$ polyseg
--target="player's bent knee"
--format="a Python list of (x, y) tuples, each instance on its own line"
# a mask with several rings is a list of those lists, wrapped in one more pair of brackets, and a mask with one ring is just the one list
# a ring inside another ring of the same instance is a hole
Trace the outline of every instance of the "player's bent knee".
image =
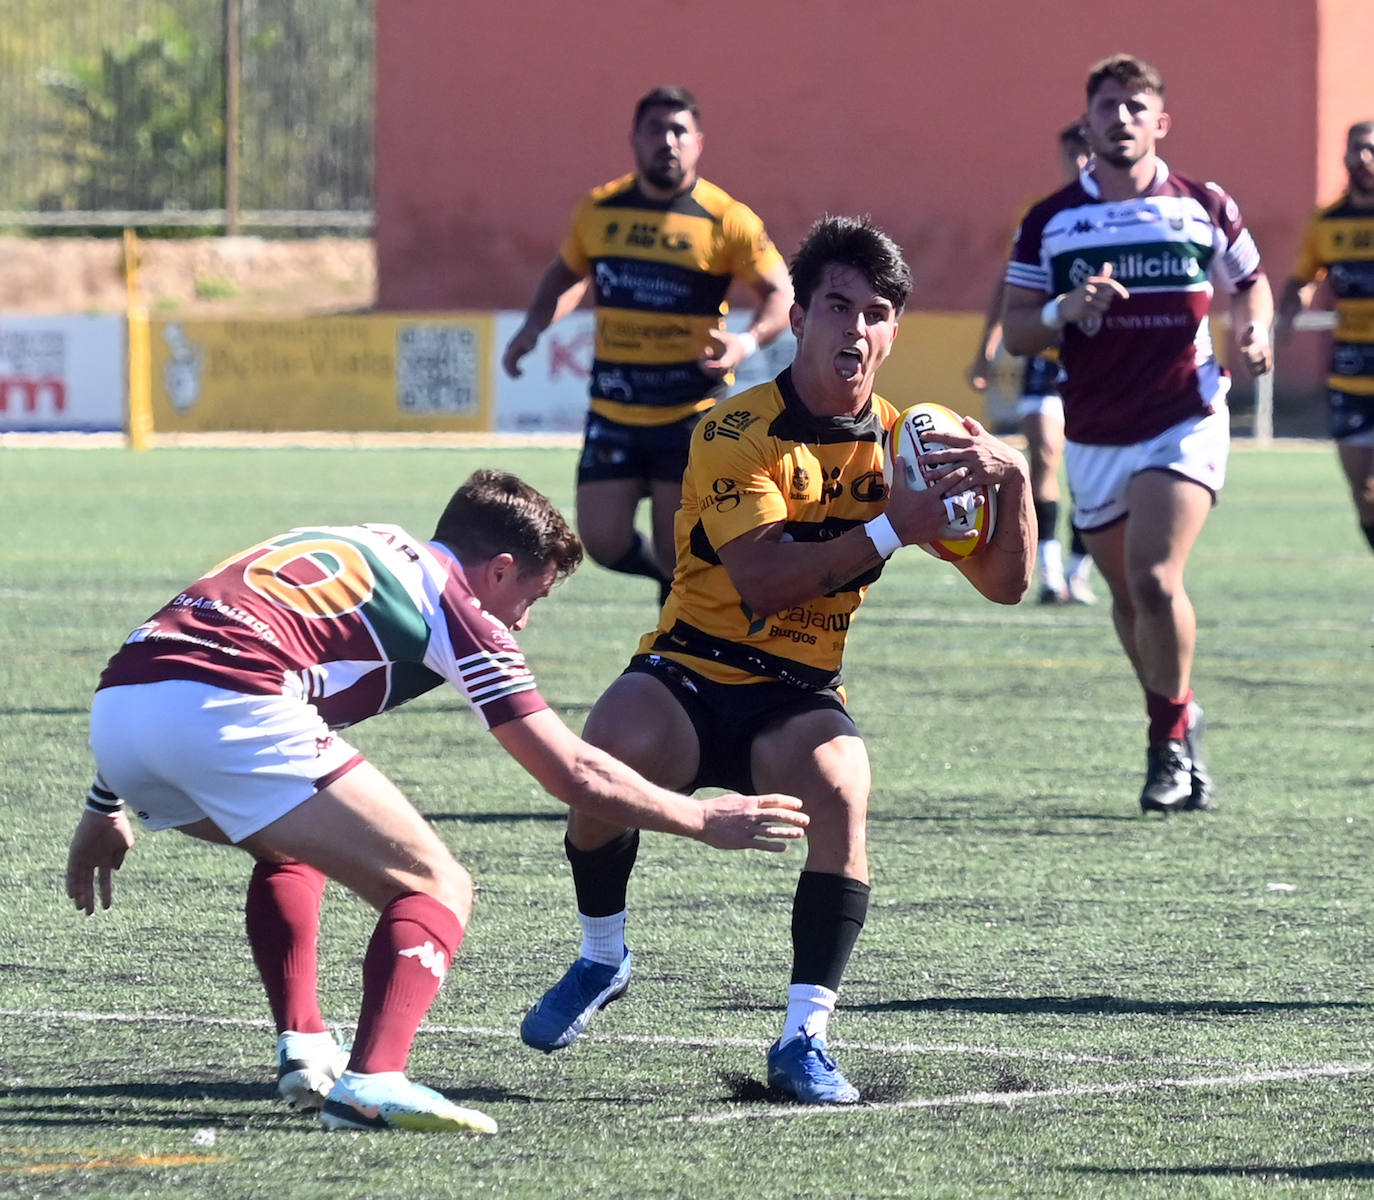
[(470, 918), (474, 894), (474, 884), (469, 872), (460, 864), (450, 858), (447, 863), (436, 864), (426, 877), (416, 878), (417, 886), (405, 889), (424, 893), (443, 904), (455, 913), (465, 926)]

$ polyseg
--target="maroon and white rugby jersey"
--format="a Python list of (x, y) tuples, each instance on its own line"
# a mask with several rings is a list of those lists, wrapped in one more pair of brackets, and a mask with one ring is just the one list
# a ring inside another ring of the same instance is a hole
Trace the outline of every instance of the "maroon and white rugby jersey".
[(441, 544), (420, 542), (396, 525), (299, 528), (268, 540), (221, 563), (133, 631), (102, 673), (98, 688), (174, 679), (195, 680), (242, 693), (295, 695), (314, 705), (330, 725), (339, 729), (393, 708), (448, 681), (458, 688), (489, 728), (546, 708), (514, 636), (501, 621), (482, 610), (453, 554)]
[(1172, 173), (1161, 160), (1153, 186), (1145, 195), (1125, 201), (1104, 201), (1089, 166), (1076, 182), (1033, 206), (1020, 224), (1005, 282), (1054, 296), (1071, 290), (1110, 261), (1113, 276), (1131, 292), (1128, 298), (1115, 300), (1107, 314), (1064, 327), (1060, 357), (1066, 374), (1060, 383), (1068, 439), (1092, 444), (1123, 445), (1147, 440), (1180, 421), (1224, 407), (1230, 378), (1216, 360), (1207, 318), (1215, 277), (1228, 292), (1251, 285), (1260, 275), (1260, 256), (1234, 200), (1215, 183), (1200, 183)]

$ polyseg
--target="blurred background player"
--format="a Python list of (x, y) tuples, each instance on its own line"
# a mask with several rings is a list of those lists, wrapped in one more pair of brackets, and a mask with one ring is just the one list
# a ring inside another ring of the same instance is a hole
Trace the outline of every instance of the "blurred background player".
[[(589, 279), (597, 312), (595, 352), (583, 451), (577, 469), (577, 526), (590, 557), (611, 570), (654, 578), (664, 599), (674, 571), (673, 525), (692, 429), (733, 380), (732, 370), (785, 329), (792, 292), (785, 265), (754, 212), (696, 173), (703, 142), (697, 101), (685, 88), (663, 87), (647, 93), (636, 105), (630, 137), (636, 171), (595, 189), (580, 202), (559, 254), (541, 277), (524, 321), (505, 349), (502, 366), (512, 378), (521, 375), (520, 363), (552, 321), (574, 308)], [(724, 329), (727, 295), (734, 280), (749, 286), (761, 300), (748, 331), (739, 335)], [(646, 494), (651, 500), (653, 545), (635, 528), (636, 511)]]
[[(391, 524), (301, 528), (268, 540), (221, 563), (135, 630), (105, 668), (91, 710), (91, 740), (99, 771), (70, 847), (65, 887), (79, 911), (93, 912), (97, 878), (104, 908), (112, 902), (112, 875), (134, 842), (122, 797), (152, 830), (171, 827), (208, 842), (237, 845), (256, 859), (245, 905), (247, 934), (278, 1030), (278, 1089), (285, 1099), (320, 1111), (326, 1128), (496, 1132), (493, 1120), (409, 1081), (404, 1073), (413, 1039), (460, 946), (473, 904), (472, 880), (409, 800), (335, 731), (450, 682), (464, 696), (498, 741), (550, 793), (597, 816), (696, 838), (719, 848), (782, 849), (806, 824), (793, 797), (728, 797), (700, 802), (666, 792), (575, 736), (543, 702), (513, 634), (527, 624), (530, 607), (582, 560), (577, 537), (547, 498), (509, 474), (482, 470), (453, 495), (428, 543)], [(322, 1020), (316, 993), (319, 911), (326, 877), (338, 880), (381, 913), (364, 959), (361, 1013), (350, 1055), (345, 1056)]]
[[(792, 971), (780, 1036), (767, 1055), (769, 1085), (804, 1104), (853, 1104), (859, 1096), (827, 1051), (826, 1032), (847, 962), (866, 917), (869, 893), (866, 822), (871, 773), (865, 745), (847, 709), (840, 676), (847, 629), (870, 584), (899, 546), (950, 536), (943, 497), (980, 484), (1001, 485), (997, 530), (987, 550), (956, 565), (982, 594), (1002, 604), (1019, 602), (1032, 575), (1031, 505), (1024, 461), (1016, 451), (968, 420), (966, 436), (941, 436), (951, 448), (923, 457), (943, 478), (927, 491), (912, 491), (900, 469), (890, 496), (883, 484), (887, 436), (898, 412), (873, 391), (877, 373), (889, 353), (912, 281), (899, 247), (866, 218), (825, 217), (815, 224), (793, 260), (795, 359), (777, 378), (725, 401), (694, 434), (677, 525), (679, 568), (657, 628), (644, 636), (628, 668), (597, 701), (584, 736), (669, 787), (737, 787), (750, 781), (798, 795), (810, 820), (806, 861), (796, 887), (792, 911)], [(532, 1047), (551, 1053), (576, 1041), (596, 1012), (627, 989), (633, 964), (625, 938), (628, 884), (638, 850), (635, 824), (588, 813), (571, 816), (566, 839), (583, 936), (580, 957), (525, 1016), (520, 1035)]]
[(1325, 279), (1330, 285), (1338, 320), (1332, 348), (1328, 389), (1329, 427), (1352, 494), (1358, 520), (1370, 547), (1374, 550), (1374, 121), (1361, 121), (1348, 129), (1344, 163), (1348, 176), (1348, 188), (1336, 202), (1317, 210), (1310, 220), (1296, 264), (1282, 292), (1277, 321), (1277, 336), (1287, 338), (1296, 315), (1311, 303), (1319, 281)]
[[(1092, 561), (1079, 531), (1070, 524), (1071, 543), (1067, 573), (1058, 532), (1060, 491), (1059, 473), (1064, 441), (1063, 405), (1058, 392), (1059, 364), (1057, 346), (1024, 360), (1017, 406), (1018, 426), (1026, 438), (1033, 498), (1038, 527), (1037, 561), (1040, 583), (1037, 596), (1041, 604), (1080, 603), (1088, 606), (1097, 602), (1090, 583)], [(991, 296), (976, 356), (968, 371), (969, 383), (978, 392), (986, 391), (992, 372), (992, 364), (1002, 344), (1003, 279), (998, 279)], [(1059, 161), (1065, 182), (1073, 183), (1091, 157), (1080, 121), (1074, 121), (1058, 134)]]
[(1232, 198), (1221, 187), (1173, 174), (1156, 152), (1169, 127), (1162, 76), (1152, 65), (1127, 55), (1115, 55), (1090, 69), (1084, 125), (1094, 160), (1078, 181), (1031, 207), (1021, 225), (1007, 273), (1004, 330), (1008, 351), (1029, 356), (1061, 340), (1061, 379), (1066, 427), (1065, 458), (1076, 524), (1111, 591), (1114, 626), (1145, 694), (1148, 719), (1146, 780), (1139, 801), (1144, 812), (1210, 808), (1213, 784), (1202, 759), (1202, 713), (1190, 688), (1197, 620), (1183, 580), (1189, 554), (1223, 485), (1229, 452), (1228, 375), (1215, 359), (1207, 323), (1215, 277), (1229, 293), (1232, 324), (1245, 367), (1255, 376), (1271, 369), (1272, 295), (1255, 245)]

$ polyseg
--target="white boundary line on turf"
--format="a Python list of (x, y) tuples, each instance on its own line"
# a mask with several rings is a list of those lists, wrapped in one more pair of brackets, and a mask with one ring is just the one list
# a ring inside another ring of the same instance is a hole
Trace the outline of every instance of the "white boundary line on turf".
[(1057, 1098), (1119, 1095), (1158, 1089), (1193, 1089), (1241, 1086), (1260, 1083), (1357, 1076), (1374, 1072), (1374, 1064), (1344, 1064), (1334, 1063), (1209, 1077), (1169, 1078), (1059, 1087), (1005, 1092), (982, 1092), (848, 1106), (797, 1105), (738, 1108), (716, 1113), (675, 1117), (676, 1122), (716, 1124), (740, 1120), (833, 1117), (838, 1115), (965, 1106), (1003, 1106), (1009, 1108), (1023, 1102)]
[[(833, 1048), (895, 1055), (958, 1054), (1011, 1060), (1055, 1062), (1070, 1065), (1138, 1066), (1135, 1060), (1119, 1056), (1082, 1054), (1045, 1050), (1025, 1050), (954, 1043), (874, 1042), (837, 1039)], [(273, 1030), (272, 1022), (259, 1018), (215, 1017), (175, 1013), (100, 1012), (89, 1010), (48, 1010), (0, 1009), (0, 1019), (99, 1023), (195, 1025)], [(666, 1046), (693, 1049), (736, 1048), (763, 1051), (769, 1043), (767, 1039), (736, 1037), (691, 1037), (645, 1034), (607, 1034), (598, 1032), (593, 1040), (600, 1044)], [(441, 1035), (514, 1039), (519, 1035), (515, 1029), (426, 1023), (419, 1029), (419, 1035)], [(1240, 1066), (1234, 1060), (1166, 1057), (1149, 1060), (1156, 1065), (1217, 1067)], [(353, 1027), (351, 1022), (326, 1022), (336, 1029)]]

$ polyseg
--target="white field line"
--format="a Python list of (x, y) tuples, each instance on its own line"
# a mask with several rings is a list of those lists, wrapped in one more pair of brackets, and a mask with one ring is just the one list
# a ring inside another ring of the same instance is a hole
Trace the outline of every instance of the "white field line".
[[(1070, 1065), (1130, 1066), (1136, 1061), (1126, 1057), (951, 1043), (877, 1042), (836, 1039), (832, 1048), (904, 1056), (939, 1054), (964, 1055), (1011, 1060), (1052, 1062)], [(274, 1028), (267, 1019), (214, 1017), (175, 1013), (100, 1012), (88, 1010), (50, 1010), (0, 1009), (0, 1019), (27, 1021), (60, 1021), (77, 1023), (160, 1024), (258, 1029), (269, 1032)], [(668, 1035), (606, 1034), (596, 1033), (591, 1040), (608, 1044), (662, 1046), (695, 1049), (737, 1048), (764, 1051), (769, 1043), (766, 1039), (735, 1037), (687, 1037)], [(440, 1035), (511, 1040), (518, 1036), (517, 1029), (426, 1023), (419, 1029), (419, 1036)], [(1236, 1060), (1183, 1057), (1157, 1057), (1149, 1060), (1150, 1064), (1164, 1066), (1240, 1067)], [(337, 1029), (352, 1029), (351, 1023), (330, 1022)]]
[(677, 1118), (678, 1122), (716, 1124), (731, 1121), (765, 1118), (777, 1119), (831, 1117), (847, 1114), (969, 1106), (1001, 1106), (1009, 1108), (1022, 1103), (1047, 1099), (1118, 1095), (1159, 1089), (1197, 1089), (1241, 1087), (1260, 1083), (1294, 1081), (1316, 1078), (1342, 1078), (1374, 1072), (1374, 1063), (1356, 1064), (1331, 1063), (1302, 1067), (1242, 1072), (1228, 1075), (1153, 1079), (1003, 1092), (979, 1092), (850, 1106), (752, 1106), (708, 1114), (689, 1115)]

